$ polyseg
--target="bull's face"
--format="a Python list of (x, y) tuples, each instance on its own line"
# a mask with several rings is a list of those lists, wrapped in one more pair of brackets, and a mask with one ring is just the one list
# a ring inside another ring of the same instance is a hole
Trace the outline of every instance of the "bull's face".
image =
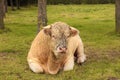
[(44, 32), (51, 37), (51, 44), (50, 42), (51, 49), (55, 56), (58, 56), (62, 54), (65, 54), (67, 50), (67, 45), (70, 37), (75, 35), (76, 33), (77, 35), (77, 31), (76, 30), (72, 30), (69, 25), (68, 25), (64, 23), (58, 22), (53, 25), (50, 26), (52, 27), (44, 29)]

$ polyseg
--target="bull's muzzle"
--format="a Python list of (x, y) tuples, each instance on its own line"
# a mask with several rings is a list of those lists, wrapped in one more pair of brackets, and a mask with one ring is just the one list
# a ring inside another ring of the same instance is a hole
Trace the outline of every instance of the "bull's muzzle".
[(65, 53), (67, 49), (67, 47), (65, 46), (61, 47), (58, 47), (58, 51), (61, 53)]

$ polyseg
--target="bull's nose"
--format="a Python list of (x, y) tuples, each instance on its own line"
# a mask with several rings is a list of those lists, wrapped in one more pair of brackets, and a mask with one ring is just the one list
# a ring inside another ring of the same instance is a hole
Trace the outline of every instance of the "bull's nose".
[(62, 52), (66, 52), (67, 48), (68, 47), (59, 47), (59, 50)]

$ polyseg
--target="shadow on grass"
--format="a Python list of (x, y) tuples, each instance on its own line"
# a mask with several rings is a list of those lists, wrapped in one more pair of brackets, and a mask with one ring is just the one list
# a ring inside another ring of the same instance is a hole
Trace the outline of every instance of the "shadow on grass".
[(116, 31), (112, 31), (110, 32), (109, 32), (105, 35), (112, 36), (120, 37), (120, 33), (114, 32)]
[(12, 31), (8, 28), (7, 28), (0, 30), (0, 34), (11, 32)]
[(17, 53), (18, 51), (11, 49), (6, 49), (1, 51), (3, 53)]

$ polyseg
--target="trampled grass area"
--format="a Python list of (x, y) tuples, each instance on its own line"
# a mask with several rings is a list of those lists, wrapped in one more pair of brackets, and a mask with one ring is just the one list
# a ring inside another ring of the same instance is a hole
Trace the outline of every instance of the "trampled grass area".
[(61, 21), (65, 22), (74, 27), (75, 27), (80, 30), (80, 35), (84, 43), (85, 49), (85, 54), (87, 54), (87, 60), (82, 66), (75, 64), (74, 70), (66, 72), (62, 72), (62, 71), (56, 75), (40, 74), (36, 74), (30, 71), (26, 59), (31, 43), (35, 36), (37, 32), (37, 7), (23, 8), (20, 10), (14, 11), (10, 11), (6, 14), (5, 25), (8, 29), (9, 30), (4, 32), (0, 31), (0, 80), (106, 80), (113, 77), (120, 78), (120, 35), (115, 33), (115, 19), (114, 15), (115, 15), (114, 11), (115, 9), (113, 4), (110, 4), (106, 5), (48, 5), (47, 9), (48, 11), (48, 24), (50, 24), (57, 21)]

